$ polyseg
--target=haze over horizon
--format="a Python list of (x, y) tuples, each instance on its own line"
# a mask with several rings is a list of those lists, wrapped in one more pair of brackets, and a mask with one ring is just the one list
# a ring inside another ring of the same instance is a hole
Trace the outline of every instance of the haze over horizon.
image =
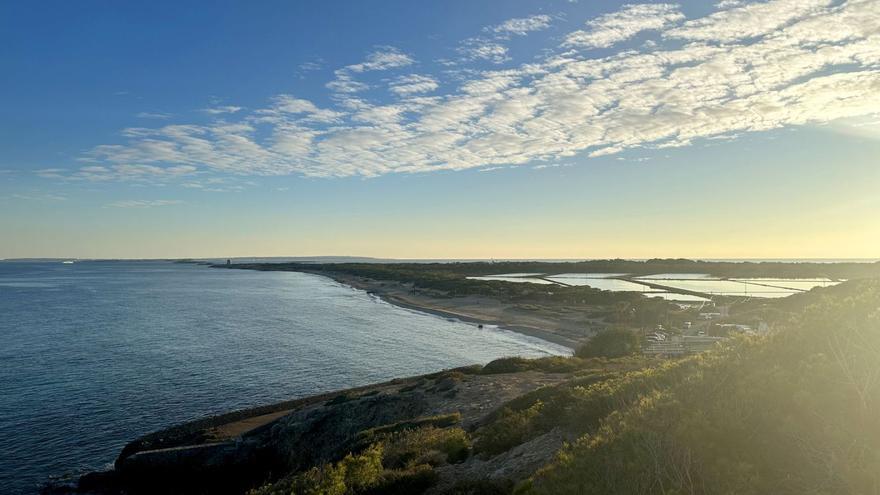
[(442, 2), (211, 4), (157, 2), (121, 5), (61, 2), (0, 4), (0, 54), (5, 76), (0, 82), (0, 233), (0, 258), (169, 258), (344, 255), (420, 259), (770, 258), (877, 259), (880, 233), (880, 1), (787, 0), (654, 3), (520, 0), (500, 3)]

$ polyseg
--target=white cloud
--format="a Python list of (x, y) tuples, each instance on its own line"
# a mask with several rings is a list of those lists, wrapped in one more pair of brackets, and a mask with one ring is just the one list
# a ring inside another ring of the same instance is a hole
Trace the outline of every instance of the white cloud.
[(535, 15), (525, 18), (516, 18), (510, 19), (496, 26), (488, 27), (483, 30), (492, 32), (501, 36), (516, 35), (525, 35), (531, 32), (538, 31), (548, 28), (551, 23), (551, 17), (547, 15)]
[(359, 72), (383, 70), (404, 67), (412, 64), (414, 61), (410, 56), (393, 47), (383, 47), (369, 54), (364, 62), (357, 64), (348, 66), (347, 69), (353, 72)]
[(114, 202), (105, 205), (105, 207), (118, 208), (148, 208), (166, 206), (181, 204), (184, 202), (180, 200), (122, 200)]
[(673, 23), (683, 20), (684, 16), (679, 10), (678, 6), (673, 4), (637, 4), (624, 6), (620, 11), (603, 15), (586, 23), (587, 29), (573, 32), (566, 36), (563, 46), (589, 48), (608, 48), (619, 42), (624, 41), (644, 31), (663, 29)]
[[(650, 19), (645, 6), (628, 6), (590, 22), (586, 46), (606, 46), (646, 30), (656, 30), (653, 47), (620, 51), (595, 59), (582, 50), (559, 51), (505, 70), (459, 71), (458, 86), (437, 94), (440, 82), (430, 76), (389, 77), (389, 89), (400, 95), (385, 104), (338, 92), (328, 107), (288, 95), (278, 95), (264, 108), (229, 116), (228, 121), (204, 125), (168, 125), (151, 129), (137, 127), (124, 130), (122, 143), (97, 146), (84, 157), (86, 165), (72, 173), (45, 168), (43, 175), (96, 180), (169, 180), (206, 172), (230, 175), (376, 176), (384, 174), (491, 168), (558, 161), (575, 155), (600, 157), (625, 150), (685, 146), (699, 139), (724, 137), (791, 126), (816, 124), (880, 114), (880, 1), (854, 0), (822, 6), (811, 0), (809, 12), (783, 0), (774, 0), (718, 12), (686, 22), (672, 5), (653, 4), (659, 17)], [(763, 19), (744, 37), (731, 38), (730, 25), (750, 22), (744, 13), (719, 14), (761, 4)], [(391, 59), (368, 57), (359, 71), (387, 69)], [(349, 76), (359, 72), (343, 67), (337, 75)], [(424, 82), (420, 88), (393, 90)], [(503, 45), (494, 54), (507, 58)], [(437, 83), (429, 95), (420, 93)], [(482, 39), (480, 46), (495, 42)]]
[[(460, 56), (459, 62), (486, 61), (497, 64), (509, 61), (508, 49), (502, 42), (509, 39), (513, 36), (523, 36), (533, 32), (546, 29), (550, 26), (552, 19), (549, 15), (540, 14), (522, 18), (515, 18), (509, 19), (500, 24), (483, 28), (484, 32), (489, 34), (485, 37), (473, 37), (461, 41), (456, 49)], [(449, 60), (440, 60), (440, 65), (455, 65), (457, 61)]]
[(334, 72), (335, 79), (327, 83), (325, 87), (335, 93), (346, 95), (357, 93), (369, 89), (370, 85), (355, 79), (353, 75), (371, 71), (382, 71), (404, 67), (414, 63), (413, 58), (394, 47), (383, 47), (369, 54), (363, 62), (338, 69)]
[[(766, 2), (745, 4), (717, 12), (707, 17), (688, 21), (683, 26), (670, 30), (667, 36), (692, 40), (728, 42), (740, 39), (773, 34), (781, 27), (799, 19), (815, 14), (826, 13), (825, 9), (832, 4), (833, 0), (771, 0)], [(724, 6), (731, 7), (732, 3)]]
[(497, 42), (480, 38), (472, 38), (462, 42), (457, 49), (465, 61), (484, 60), (494, 63), (499, 64), (510, 60), (507, 47)]
[[(273, 103), (273, 108), (259, 110), (255, 113), (270, 116), (277, 116), (280, 114), (298, 114), (302, 116), (303, 120), (328, 123), (336, 121), (344, 115), (340, 112), (318, 107), (310, 101), (298, 98), (288, 95), (278, 95), (272, 99)], [(271, 123), (272, 119), (266, 119), (266, 121)]]
[(171, 118), (173, 115), (168, 113), (154, 112), (141, 112), (135, 115), (139, 118), (150, 119), (158, 119), (163, 120)]
[[(117, 181), (144, 182), (152, 182), (172, 180), (194, 175), (198, 170), (197, 166), (186, 164), (174, 164), (163, 166), (142, 163), (138, 164), (124, 163), (109, 163), (105, 165), (87, 165), (74, 170), (60, 169), (45, 169), (37, 171), (38, 175), (44, 178), (74, 180), (81, 180), (94, 182)], [(109, 162), (118, 161), (124, 162), (126, 157), (136, 159), (141, 156), (143, 162), (151, 162), (172, 161), (183, 156), (175, 155), (171, 158), (167, 155), (157, 151), (158, 147), (139, 146), (128, 149), (124, 147), (106, 146), (94, 149), (89, 155), (88, 161), (105, 161)], [(171, 147), (165, 143), (164, 148)]]
[(308, 72), (320, 70), (325, 66), (325, 61), (320, 58), (316, 59), (316, 60), (303, 63), (298, 66), (299, 71), (304, 72)]
[(725, 9), (734, 7), (738, 7), (743, 5), (743, 0), (720, 0), (714, 5), (719, 9)]
[(203, 109), (202, 111), (211, 115), (231, 114), (236, 113), (244, 109), (239, 106), (225, 105), (227, 106), (221, 106)]
[(336, 79), (327, 83), (325, 87), (330, 90), (337, 93), (351, 94), (363, 91), (369, 88), (367, 84), (354, 80), (348, 72), (341, 70), (335, 71)]
[(433, 77), (425, 75), (412, 74), (405, 76), (400, 76), (389, 85), (389, 90), (400, 96), (408, 96), (414, 94), (431, 92), (436, 90), (439, 86), (438, 82)]

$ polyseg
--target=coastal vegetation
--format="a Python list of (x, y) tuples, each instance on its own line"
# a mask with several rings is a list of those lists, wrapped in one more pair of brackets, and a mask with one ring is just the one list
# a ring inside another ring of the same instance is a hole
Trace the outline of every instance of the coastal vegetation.
[(621, 357), (634, 354), (639, 352), (640, 343), (640, 339), (634, 332), (621, 328), (610, 328), (596, 334), (576, 351), (576, 356), (585, 358), (596, 357)]
[[(738, 337), (709, 352), (678, 359), (653, 362), (635, 356), (617, 359), (577, 357), (536, 360), (503, 359), (486, 365), (479, 373), (519, 373), (537, 370), (565, 373), (570, 377), (558, 385), (540, 388), (511, 400), (468, 431), (458, 426), (435, 426), (434, 421), (375, 430), (370, 445), (332, 464), (306, 471), (285, 482), (291, 493), (396, 493), (393, 483), (403, 483), (412, 491), (423, 482), (425, 489), (439, 482), (438, 467), (475, 459), (488, 463), (556, 431), (571, 440), (524, 479), (458, 479), (442, 493), (594, 494), (873, 493), (880, 487), (880, 424), (876, 420), (880, 399), (880, 280), (865, 280), (823, 290), (802, 299), (800, 311), (767, 337)], [(615, 355), (626, 336), (617, 329), (605, 333), (608, 343), (580, 352), (581, 356), (598, 354), (600, 347)]]
[(726, 347), (677, 363), (679, 379), (641, 387), (641, 392), (609, 413), (530, 480), (520, 492), (538, 494), (611, 493), (876, 493), (880, 484), (880, 426), (876, 420), (880, 401), (880, 333), (880, 283), (873, 281), (854, 284), (821, 295), (778, 332), (764, 339), (741, 339)]
[(287, 495), (292, 493), (307, 495), (387, 494), (401, 494), (420, 493), (436, 483), (437, 477), (434, 467), (461, 462), (469, 456), (471, 447), (469, 435), (459, 427), (438, 428), (433, 425), (435, 417), (425, 421), (408, 422), (404, 425), (376, 429), (366, 432), (372, 441), (356, 454), (349, 453), (337, 462), (320, 465), (260, 488), (249, 491), (249, 495)]

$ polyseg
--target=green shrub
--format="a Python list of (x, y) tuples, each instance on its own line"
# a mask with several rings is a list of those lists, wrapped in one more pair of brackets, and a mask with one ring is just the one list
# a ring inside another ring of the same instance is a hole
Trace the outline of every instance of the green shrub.
[(407, 430), (412, 430), (426, 427), (445, 428), (454, 426), (461, 423), (461, 414), (457, 412), (448, 414), (418, 418), (411, 420), (402, 421), (365, 430), (359, 433), (356, 445), (366, 445), (385, 438), (389, 435)]
[(561, 427), (577, 434), (592, 432), (599, 426), (602, 419), (616, 409), (638, 400), (642, 394), (673, 384), (694, 373), (701, 357), (696, 356), (676, 361), (662, 361), (658, 366), (626, 373), (597, 373), (578, 377), (561, 384), (542, 388), (524, 395), (509, 402), (497, 412), (490, 415), (485, 425), (477, 431), (474, 451), (495, 456), (556, 427)]
[(345, 481), (345, 474), (344, 470), (331, 465), (312, 468), (294, 477), (291, 483), (291, 495), (345, 495), (350, 492), (347, 488)]
[(377, 484), (363, 492), (364, 495), (413, 495), (421, 493), (433, 486), (438, 481), (439, 476), (430, 465), (417, 465), (406, 469), (390, 470), (386, 470)]
[(582, 368), (586, 364), (583, 360), (576, 357), (570, 357), (553, 356), (549, 357), (534, 359), (530, 359), (519, 357), (512, 357), (500, 358), (490, 362), (483, 367), (481, 374), (487, 375), (496, 374), (513, 373), (532, 370), (542, 371), (550, 373), (568, 373), (576, 371)]
[(292, 495), (345, 495), (359, 492), (376, 485), (379, 481), (382, 471), (382, 463), (383, 449), (381, 444), (374, 444), (358, 455), (349, 454), (336, 464), (329, 464), (310, 469), (294, 477), (290, 483)]
[(638, 336), (634, 332), (623, 329), (608, 329), (597, 334), (577, 350), (576, 356), (583, 358), (604, 357), (613, 358), (626, 356), (634, 354), (638, 352), (640, 348)]
[(384, 460), (384, 464), (390, 468), (399, 468), (422, 464), (439, 465), (445, 463), (456, 463), (465, 460), (469, 454), (471, 447), (471, 441), (466, 432), (460, 428), (449, 428), (441, 429), (429, 426), (421, 428), (394, 433), (387, 438)]
[(504, 452), (515, 446), (524, 442), (532, 433), (534, 429), (532, 422), (540, 413), (545, 403), (537, 401), (526, 409), (515, 411), (506, 407), (494, 422), (480, 430), (474, 446), (476, 452), (494, 455)]
[(344, 475), (345, 484), (348, 489), (357, 491), (375, 485), (378, 481), (383, 469), (382, 461), (383, 457), (383, 446), (380, 444), (374, 444), (360, 454), (356, 456), (349, 454), (337, 464), (337, 468), (343, 471)]
[[(310, 495), (413, 494), (420, 493), (437, 482), (438, 476), (430, 465), (413, 461), (404, 467), (399, 461), (402, 454), (412, 457), (415, 452), (423, 455), (429, 451), (441, 453), (445, 458), (459, 456), (464, 444), (469, 448), (465, 433), (458, 428), (448, 434), (446, 430), (426, 431), (417, 435), (406, 432), (390, 444), (392, 449), (387, 453), (382, 443), (373, 444), (360, 454), (349, 454), (335, 464), (327, 464), (309, 469), (285, 480), (250, 491), (248, 495)], [(383, 458), (390, 454), (392, 464), (398, 464), (399, 468), (383, 469)], [(413, 430), (420, 433), (424, 430)]]
[(576, 371), (582, 368), (585, 363), (580, 358), (576, 357), (551, 356), (532, 360), (532, 369), (542, 371), (549, 373), (568, 373)]
[(485, 375), (495, 374), (512, 373), (529, 370), (531, 366), (528, 359), (519, 357), (507, 357), (497, 359), (490, 362), (484, 366), (481, 373)]

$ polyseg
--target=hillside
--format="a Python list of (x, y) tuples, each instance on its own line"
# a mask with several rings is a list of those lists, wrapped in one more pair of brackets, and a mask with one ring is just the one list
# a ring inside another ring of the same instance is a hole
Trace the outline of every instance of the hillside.
[(873, 280), (846, 285), (801, 297), (806, 308), (779, 332), (763, 340), (741, 340), (724, 349), (691, 358), (677, 365), (681, 378), (661, 386), (644, 385), (637, 399), (628, 401), (593, 426), (525, 485), (521, 493), (545, 494), (588, 493), (877, 493), (880, 488), (880, 423), (877, 418), (880, 395), (880, 283)]

